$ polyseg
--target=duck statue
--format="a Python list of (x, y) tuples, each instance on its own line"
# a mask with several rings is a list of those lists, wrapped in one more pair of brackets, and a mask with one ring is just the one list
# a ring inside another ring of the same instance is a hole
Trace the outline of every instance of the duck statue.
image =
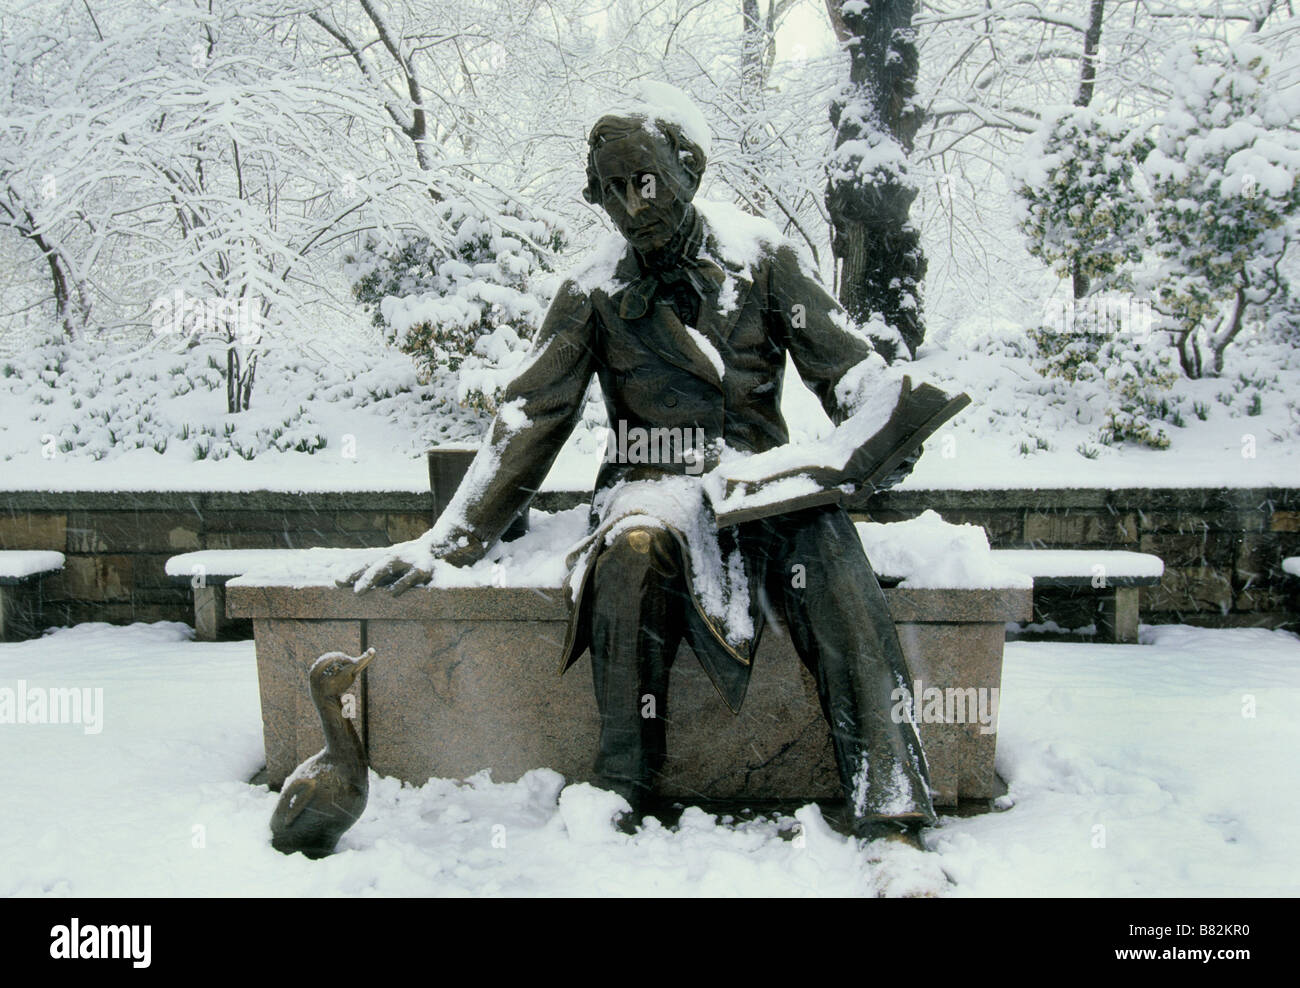
[(270, 823), (273, 848), (286, 854), (300, 852), (314, 860), (332, 854), (342, 834), (361, 816), (368, 799), (368, 757), (363, 743), (351, 721), (343, 715), (342, 696), (376, 655), (372, 647), (355, 659), (341, 652), (327, 652), (312, 664), (309, 674), (310, 695), (317, 710), (325, 738), (325, 748), (299, 765), (286, 780)]

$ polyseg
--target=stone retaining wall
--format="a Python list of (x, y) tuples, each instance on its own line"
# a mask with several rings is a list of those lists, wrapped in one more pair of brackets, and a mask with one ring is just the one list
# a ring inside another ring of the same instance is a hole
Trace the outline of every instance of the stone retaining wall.
[[(171, 583), (162, 570), (169, 555), (204, 548), (284, 548), (381, 546), (416, 537), (428, 528), (432, 514), (432, 495), (418, 492), (294, 493), (257, 491), (204, 493), (0, 492), (0, 549), (54, 549), (67, 554), (67, 570), (46, 582), (46, 614), (51, 622), (192, 620), (190, 590)], [(1300, 488), (1230, 489), (919, 491), (886, 492), (872, 501), (869, 517), (879, 521), (900, 521), (933, 507), (947, 520), (984, 525), (995, 548), (1073, 548), (1124, 549), (1156, 553), (1167, 563), (1162, 584), (1141, 590), (1142, 621), (1149, 623), (1181, 622), (1217, 626), (1300, 627), (1300, 581), (1281, 572), (1281, 559), (1300, 554)], [(1036, 592), (1036, 618), (1076, 628), (1092, 621), (1097, 601), (1089, 594)], [(535, 506), (550, 511), (584, 502), (578, 493), (540, 494)]]

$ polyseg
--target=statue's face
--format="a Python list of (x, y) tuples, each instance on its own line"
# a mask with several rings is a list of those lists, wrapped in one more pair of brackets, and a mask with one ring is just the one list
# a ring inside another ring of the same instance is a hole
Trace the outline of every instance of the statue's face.
[(601, 204), (614, 224), (633, 247), (643, 251), (651, 251), (664, 247), (686, 217), (694, 178), (677, 162), (670, 143), (639, 129), (628, 137), (604, 143), (597, 150), (593, 159), (600, 184)]

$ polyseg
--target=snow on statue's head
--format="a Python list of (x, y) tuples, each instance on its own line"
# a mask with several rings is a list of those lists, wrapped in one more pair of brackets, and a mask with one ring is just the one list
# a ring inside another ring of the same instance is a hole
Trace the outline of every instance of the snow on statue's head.
[(636, 100), (602, 115), (590, 130), (585, 200), (601, 206), (630, 243), (644, 250), (658, 249), (668, 243), (686, 215), (690, 201), (698, 190), (711, 146), (711, 137), (702, 113), (684, 93), (668, 84), (642, 80)]

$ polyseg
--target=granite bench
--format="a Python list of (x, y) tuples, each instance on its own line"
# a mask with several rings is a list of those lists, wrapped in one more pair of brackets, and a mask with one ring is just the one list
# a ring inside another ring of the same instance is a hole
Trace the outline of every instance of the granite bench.
[(1, 550), (0, 555), (0, 641), (12, 641), (32, 636), (40, 630), (43, 599), (41, 590), (43, 580), (47, 575), (63, 570), (66, 561), (63, 552), (41, 550)]
[(252, 569), (292, 570), (313, 565), (325, 554), (348, 551), (325, 549), (242, 549), (238, 550), (204, 550), (189, 552), (170, 557), (165, 564), (165, 573), (175, 584), (189, 586), (193, 589), (195, 638), (202, 641), (217, 641), (228, 624), (225, 601), (225, 585), (232, 579)]
[[(381, 592), (359, 595), (332, 585), (337, 574), (375, 557), (375, 550), (303, 550), (295, 556), (296, 573), (279, 562), (280, 571), (253, 570), (224, 584), (229, 616), (253, 620), (269, 782), (277, 788), (296, 765), (322, 747), (319, 724), (306, 690), (306, 670), (322, 652), (339, 649), (355, 654), (371, 646), (379, 653), (354, 690), (351, 705), (376, 772), (418, 785), (433, 777), (463, 778), (489, 768), (496, 780), (511, 781), (532, 768), (549, 767), (577, 781), (590, 777), (598, 725), (587, 658), (561, 678), (557, 665), (567, 622), (561, 587), (497, 565), (486, 585), (421, 587), (396, 598)], [(667, 707), (670, 758), (658, 783), (662, 795), (679, 798), (819, 799), (839, 797), (829, 737), (812, 680), (779, 627), (765, 633), (747, 699), (739, 716), (730, 714), (686, 645), (673, 669)], [(915, 682), (948, 698), (951, 721), (920, 720), (938, 806), (953, 806), (961, 799), (990, 799), (1002, 793), (994, 768), (997, 706), (1006, 622), (1032, 617), (1030, 580), (1014, 573), (1008, 587), (889, 587), (885, 591)], [(305, 556), (328, 551), (349, 556), (312, 571), (302, 566)], [(991, 702), (992, 719), (980, 722), (974, 705)], [(575, 509), (575, 521), (585, 525), (585, 509)]]
[(1140, 587), (1157, 585), (1163, 576), (1164, 564), (1159, 557), (1152, 554), (1117, 550), (993, 550), (992, 555), (1000, 563), (1032, 577), (1036, 588), (1089, 589), (1102, 595), (1102, 604), (1098, 626), (1098, 637), (1117, 643), (1134, 643), (1138, 641)]

